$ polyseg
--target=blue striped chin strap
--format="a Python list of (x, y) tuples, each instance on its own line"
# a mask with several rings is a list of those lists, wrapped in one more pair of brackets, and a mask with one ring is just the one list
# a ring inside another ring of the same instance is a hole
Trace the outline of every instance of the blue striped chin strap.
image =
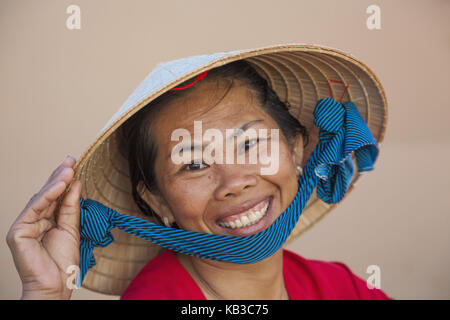
[(318, 101), (314, 111), (314, 124), (320, 128), (318, 143), (307, 162), (298, 181), (298, 191), (296, 197), (274, 223), (261, 232), (248, 236), (234, 236), (209, 234), (164, 227), (133, 216), (122, 214), (91, 199), (80, 199), (81, 210), (80, 233), (81, 237), (80, 248), (80, 276), (82, 281), (88, 270), (96, 264), (92, 249), (99, 246), (104, 247), (114, 241), (110, 232), (112, 228), (117, 228), (166, 248), (183, 254), (225, 262), (243, 264), (258, 262), (274, 254), (284, 244), (297, 222), (316, 185), (318, 197), (327, 203), (336, 203), (343, 198), (354, 174), (354, 167), (351, 152), (354, 152), (359, 172), (372, 170), (378, 154), (377, 143), (353, 102), (340, 103), (329, 97)]

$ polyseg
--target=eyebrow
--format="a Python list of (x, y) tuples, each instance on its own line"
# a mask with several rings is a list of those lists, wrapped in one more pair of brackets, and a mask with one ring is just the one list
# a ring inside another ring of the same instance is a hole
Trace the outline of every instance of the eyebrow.
[[(256, 124), (265, 121), (262, 119), (256, 119), (258, 120), (254, 120), (244, 123), (241, 127), (237, 128), (234, 128), (234, 132), (233, 133), (228, 139), (229, 140), (232, 138), (240, 136), (243, 132), (244, 132), (250, 127)], [(200, 149), (200, 146), (203, 152), (204, 151), (205, 145), (202, 146), (198, 145), (192, 145), (191, 148), (191, 152), (195, 150), (196, 149)], [(188, 145), (182, 145), (179, 150), (183, 150), (187, 149)], [(167, 157), (167, 158), (171, 158), (172, 151)]]

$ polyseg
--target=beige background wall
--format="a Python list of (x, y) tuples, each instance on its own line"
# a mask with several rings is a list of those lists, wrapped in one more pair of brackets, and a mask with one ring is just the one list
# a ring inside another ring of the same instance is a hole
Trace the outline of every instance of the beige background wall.
[[(364, 176), (356, 188), (338, 208), (289, 247), (305, 257), (346, 263), (356, 274), (365, 279), (367, 265), (375, 264), (381, 267), (381, 289), (396, 299), (431, 298), (450, 299), (450, 165), (450, 106), (449, 102), (450, 66), (450, 0), (373, 0), (267, 1), (263, 0), (229, 1), (210, 0), (162, 1), (0, 0), (0, 145), (2, 152), (0, 171), (0, 236), (0, 299), (18, 299), (22, 287), (4, 238), (10, 225), (34, 193), (38, 191), (53, 169), (68, 153), (78, 158), (111, 116), (146, 75), (157, 63), (187, 56), (290, 42), (322, 44), (350, 52), (373, 69), (384, 85), (389, 103), (389, 123), (375, 173)], [(65, 22), (67, 18), (66, 9), (72, 3), (81, 7), (81, 30), (67, 30)], [(373, 3), (381, 7), (381, 30), (368, 30), (366, 8)], [(104, 298), (82, 288), (74, 294), (74, 298)]]

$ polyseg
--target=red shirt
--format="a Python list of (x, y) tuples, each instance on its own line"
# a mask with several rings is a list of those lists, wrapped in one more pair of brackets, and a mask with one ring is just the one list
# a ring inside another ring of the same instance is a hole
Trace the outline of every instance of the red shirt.
[[(365, 281), (354, 274), (345, 264), (338, 262), (329, 262), (306, 259), (291, 251), (283, 249), (283, 273), (285, 286), (291, 300), (315, 299), (324, 299), (328, 300), (339, 299), (352, 300), (356, 299), (371, 300), (379, 300), (392, 299), (379, 289), (369, 289)], [(197, 284), (176, 257), (175, 253), (170, 250), (165, 250), (153, 259), (143, 268), (121, 296), (121, 300), (207, 300)]]

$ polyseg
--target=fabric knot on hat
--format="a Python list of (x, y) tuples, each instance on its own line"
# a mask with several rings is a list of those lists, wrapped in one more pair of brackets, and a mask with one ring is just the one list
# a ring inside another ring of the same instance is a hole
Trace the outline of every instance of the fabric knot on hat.
[(336, 101), (330, 97), (319, 100), (313, 112), (314, 118), (315, 118), (314, 123), (317, 126), (326, 131), (335, 133), (340, 130), (343, 126), (345, 113), (345, 110), (342, 104)]
[(111, 222), (114, 211), (99, 202), (89, 199), (84, 199), (80, 198), (80, 205), (84, 210), (80, 211), (82, 216), (80, 222), (81, 223), (80, 227), (82, 239), (88, 240), (96, 244), (96, 245), (105, 246), (112, 242), (113, 238), (110, 232), (113, 227)]
[(377, 142), (368, 129), (362, 117), (356, 107), (352, 102), (340, 103), (329, 97), (319, 100), (313, 113), (315, 118), (314, 123), (320, 128), (319, 135), (319, 142), (315, 150), (313, 166), (315, 166), (314, 171), (318, 178), (317, 185), (317, 196), (327, 203), (334, 203), (338, 202), (343, 198), (348, 187), (353, 177), (355, 171), (351, 152), (354, 151), (355, 156), (359, 172), (372, 170), (375, 161), (378, 155)]
[(113, 210), (94, 200), (80, 198), (80, 250), (81, 260), (86, 262), (80, 265), (82, 277), (83, 278), (88, 269), (92, 267), (96, 264), (94, 256), (92, 252), (95, 247), (104, 247), (112, 243), (114, 239), (110, 231), (114, 227), (113, 222), (113, 218), (116, 212)]

